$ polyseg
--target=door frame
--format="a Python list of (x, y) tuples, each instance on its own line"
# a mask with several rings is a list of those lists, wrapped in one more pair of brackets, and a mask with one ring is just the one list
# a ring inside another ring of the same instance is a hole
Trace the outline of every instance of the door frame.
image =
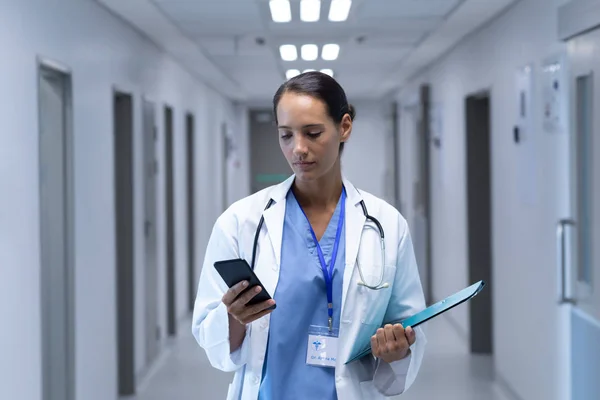
[[(74, 160), (73, 98), (72, 69), (65, 64), (45, 56), (37, 56), (37, 66), (36, 70), (38, 102), (38, 122), (42, 119), (41, 110), (40, 88), (44, 73), (44, 69), (48, 73), (59, 75), (63, 80), (65, 92), (64, 105), (64, 114), (65, 145), (64, 149), (65, 173), (65, 228), (66, 252), (65, 250), (67, 299), (66, 310), (67, 326), (65, 327), (67, 336), (66, 347), (68, 352), (66, 360), (67, 369), (66, 378), (68, 400), (74, 400), (76, 389), (76, 359), (75, 355), (76, 347), (76, 331), (75, 327), (76, 307), (76, 292), (75, 237), (75, 218), (74, 201), (75, 197)], [(51, 361), (45, 359), (46, 355), (46, 335), (42, 333), (41, 339), (42, 361), (42, 398), (46, 400), (49, 396), (46, 369), (51, 367)], [(43, 311), (50, 302), (46, 299), (45, 290), (41, 289), (41, 324), (42, 328), (46, 325), (44, 321), (49, 314)], [(49, 279), (45, 279), (46, 272), (43, 267), (43, 260), (40, 260), (40, 277), (42, 288)], [(40, 244), (43, 240), (41, 226), (40, 227)], [(38, 150), (38, 161), (42, 151), (40, 146)], [(41, 135), (41, 126), (38, 126), (38, 135)]]

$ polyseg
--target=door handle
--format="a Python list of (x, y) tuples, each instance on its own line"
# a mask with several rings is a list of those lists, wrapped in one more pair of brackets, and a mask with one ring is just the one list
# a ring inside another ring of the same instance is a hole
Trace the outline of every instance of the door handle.
[(557, 225), (557, 245), (558, 253), (557, 262), (559, 263), (560, 285), (560, 295), (559, 304), (576, 304), (576, 299), (567, 296), (567, 266), (566, 245), (567, 247), (566, 238), (566, 228), (575, 226), (575, 221), (570, 219), (560, 219)]

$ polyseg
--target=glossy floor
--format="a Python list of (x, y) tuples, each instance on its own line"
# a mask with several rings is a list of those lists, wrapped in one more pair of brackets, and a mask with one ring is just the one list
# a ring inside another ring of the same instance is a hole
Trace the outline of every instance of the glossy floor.
[[(422, 368), (416, 382), (410, 390), (402, 396), (398, 396), (397, 400), (512, 400), (504, 396), (494, 382), (492, 362), (490, 356), (477, 356), (468, 354), (466, 343), (457, 333), (447, 319), (440, 317), (429, 322), (427, 327), (428, 347)], [(180, 337), (173, 340), (154, 371), (142, 385), (139, 396), (127, 400), (224, 400), (232, 375), (215, 370), (211, 366), (191, 335), (187, 320), (180, 330)]]

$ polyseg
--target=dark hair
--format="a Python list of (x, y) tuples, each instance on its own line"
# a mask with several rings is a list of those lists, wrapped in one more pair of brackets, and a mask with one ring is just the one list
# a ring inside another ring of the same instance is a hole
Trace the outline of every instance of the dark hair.
[[(348, 103), (346, 95), (344, 90), (334, 78), (324, 73), (314, 71), (304, 73), (290, 79), (281, 85), (277, 91), (273, 99), (273, 108), (275, 120), (277, 124), (277, 107), (281, 98), (284, 94), (289, 92), (299, 94), (305, 94), (323, 101), (326, 105), (328, 114), (333, 120), (336, 125), (339, 125), (347, 113), (353, 121), (356, 114), (354, 107)], [(343, 148), (344, 143), (340, 143), (340, 152)]]

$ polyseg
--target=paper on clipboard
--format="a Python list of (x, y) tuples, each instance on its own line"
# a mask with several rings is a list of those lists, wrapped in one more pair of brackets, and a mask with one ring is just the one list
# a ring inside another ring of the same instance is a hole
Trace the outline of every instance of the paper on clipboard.
[[(440, 301), (418, 313), (401, 321), (392, 321), (386, 322), (382, 325), (401, 323), (405, 327), (415, 327), (453, 308), (474, 297), (482, 290), (485, 285), (485, 281), (480, 281)], [(371, 352), (370, 337), (375, 334), (377, 330), (376, 328), (366, 342), (359, 347), (355, 345), (354, 349), (360, 349), (357, 351), (353, 351), (350, 356), (346, 364), (370, 354)]]

